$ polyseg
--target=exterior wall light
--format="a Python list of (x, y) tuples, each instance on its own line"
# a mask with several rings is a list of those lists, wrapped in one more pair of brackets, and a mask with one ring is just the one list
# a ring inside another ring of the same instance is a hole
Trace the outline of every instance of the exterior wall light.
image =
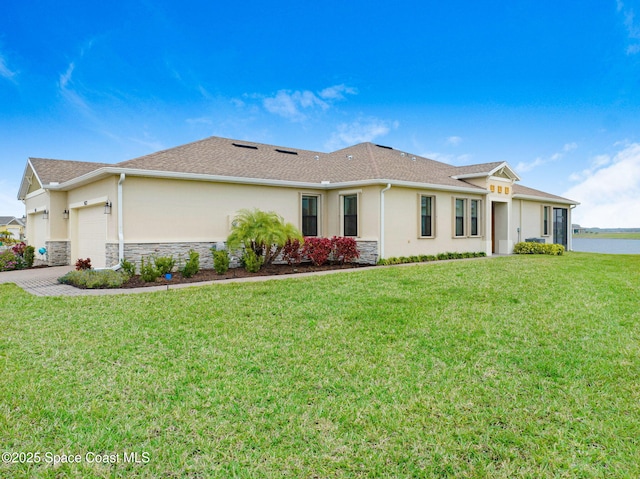
[(69, 210), (65, 209), (63, 212), (63, 219), (69, 219)]
[(106, 200), (104, 207), (104, 214), (111, 214), (112, 204), (111, 202), (107, 201)]
[(42, 218), (45, 219), (49, 219), (49, 211), (45, 209), (43, 212), (43, 214)]

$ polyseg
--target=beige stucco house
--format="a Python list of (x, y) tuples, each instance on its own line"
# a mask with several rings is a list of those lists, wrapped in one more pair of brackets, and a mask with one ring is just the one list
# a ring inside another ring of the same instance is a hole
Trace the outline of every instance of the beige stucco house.
[(184, 255), (192, 248), (200, 252), (203, 267), (211, 266), (210, 246), (226, 240), (234, 214), (245, 207), (276, 211), (308, 236), (354, 236), (360, 245), (363, 262), (375, 263), (380, 257), (403, 256), (449, 252), (485, 251), (487, 255), (511, 253), (516, 242), (534, 237), (571, 248), (571, 210), (577, 202), (518, 185), (519, 177), (507, 163), (499, 162), (457, 167), (380, 145), (364, 143), (329, 153), (212, 137), (116, 164), (109, 164), (33, 158), (28, 159), (18, 196), (26, 205), (28, 242), (37, 248), (46, 247), (48, 264), (72, 264), (79, 258), (91, 258), (94, 267), (111, 267), (122, 258), (138, 262), (143, 255)]

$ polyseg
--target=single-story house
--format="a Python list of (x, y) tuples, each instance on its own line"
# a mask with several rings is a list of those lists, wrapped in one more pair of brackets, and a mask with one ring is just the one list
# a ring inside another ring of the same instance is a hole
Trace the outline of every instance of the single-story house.
[(457, 167), (385, 146), (366, 142), (328, 153), (213, 137), (115, 164), (29, 158), (17, 196), (26, 206), (28, 241), (37, 250), (45, 246), (49, 265), (66, 265), (89, 256), (94, 267), (114, 267), (122, 257), (135, 262), (150, 254), (185, 256), (190, 248), (200, 252), (203, 267), (211, 266), (210, 246), (226, 240), (234, 217), (241, 208), (256, 208), (276, 212), (298, 227), (305, 236), (350, 236), (356, 238), (361, 250), (362, 262), (375, 263), (379, 258), (449, 252), (484, 252), (488, 255), (512, 253), (514, 243), (530, 238), (571, 248), (571, 210), (578, 202), (519, 185), (520, 178), (506, 161)]
[(10, 234), (12, 239), (17, 240), (22, 240), (25, 236), (25, 219), (21, 218), (17, 218), (12, 216), (0, 216), (0, 232), (4, 232), (6, 231)]

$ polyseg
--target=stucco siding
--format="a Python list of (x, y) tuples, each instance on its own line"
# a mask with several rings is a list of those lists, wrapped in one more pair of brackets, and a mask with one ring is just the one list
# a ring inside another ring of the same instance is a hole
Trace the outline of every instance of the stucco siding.
[(257, 208), (267, 211), (275, 211), (297, 227), (301, 228), (300, 207), (300, 190), (293, 188), (281, 188), (262, 186), (128, 177), (123, 185), (124, 225), (124, 234), (127, 242), (141, 243), (148, 242), (208, 242), (225, 241), (230, 231), (231, 220), (240, 210)]
[[(481, 235), (477, 237), (471, 237), (455, 238), (453, 227), (453, 198), (477, 199), (484, 201), (484, 197), (480, 195), (458, 194), (428, 190), (393, 187), (385, 193), (385, 246), (384, 257), (420, 255), (422, 254), (433, 255), (444, 252), (458, 252), (485, 251), (486, 247), (484, 236), (486, 228), (484, 217), (480, 218), (481, 226)], [(430, 196), (434, 198), (434, 237), (421, 237), (420, 224), (420, 195)]]

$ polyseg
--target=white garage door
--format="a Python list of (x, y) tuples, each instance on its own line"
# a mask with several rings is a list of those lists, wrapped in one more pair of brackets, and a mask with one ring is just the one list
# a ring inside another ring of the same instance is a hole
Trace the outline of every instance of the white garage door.
[(36, 252), (36, 258), (42, 259), (37, 251), (41, 248), (46, 247), (46, 224), (47, 220), (42, 219), (43, 213), (40, 212), (29, 215), (28, 229), (27, 234), (28, 244), (34, 247)]
[(106, 264), (105, 248), (106, 240), (106, 221), (103, 206), (83, 208), (78, 210), (78, 230), (77, 235), (78, 253), (78, 257), (84, 259), (90, 258), (92, 267), (97, 268), (103, 268)]

